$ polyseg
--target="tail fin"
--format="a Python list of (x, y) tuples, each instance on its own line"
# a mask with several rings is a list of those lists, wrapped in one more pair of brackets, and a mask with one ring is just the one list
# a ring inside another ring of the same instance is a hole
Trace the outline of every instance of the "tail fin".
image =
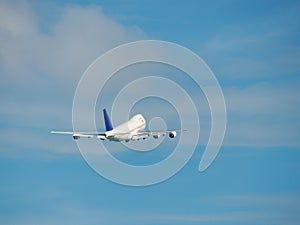
[(113, 128), (110, 120), (108, 115), (106, 111), (106, 109), (103, 109), (104, 120), (106, 128), (106, 132), (107, 131), (113, 130)]

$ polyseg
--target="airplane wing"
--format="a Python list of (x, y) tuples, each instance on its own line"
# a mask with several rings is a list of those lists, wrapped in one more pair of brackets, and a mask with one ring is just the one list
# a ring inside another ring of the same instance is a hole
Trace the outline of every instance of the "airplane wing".
[(100, 139), (106, 139), (105, 132), (77, 132), (61, 131), (52, 131), (49, 133), (56, 134), (61, 134), (72, 135), (74, 139), (75, 140), (80, 139), (78, 138), (85, 137), (90, 138), (96, 136)]
[(49, 133), (56, 134), (61, 134), (72, 135), (74, 140), (78, 140), (82, 137), (89, 138), (96, 136), (98, 139), (103, 140), (112, 138), (116, 136), (130, 135), (131, 136), (131, 140), (145, 139), (150, 136), (151, 136), (155, 139), (160, 138), (158, 137), (167, 135), (171, 138), (177, 137), (176, 136), (178, 132), (188, 131), (184, 129), (185, 130), (168, 130), (148, 131), (139, 131), (135, 133), (114, 133), (109, 136), (106, 135), (105, 132), (80, 132), (60, 131), (52, 131)]

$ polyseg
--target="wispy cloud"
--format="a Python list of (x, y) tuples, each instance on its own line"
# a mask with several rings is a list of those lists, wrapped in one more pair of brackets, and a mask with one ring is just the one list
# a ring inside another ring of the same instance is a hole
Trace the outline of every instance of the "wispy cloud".
[[(130, 41), (145, 38), (146, 34), (136, 26), (127, 27), (115, 21), (104, 14), (100, 6), (92, 6), (84, 7), (72, 5), (65, 6), (59, 12), (58, 20), (52, 23), (47, 24), (48, 28), (46, 33), (40, 27), (43, 20), (28, 1), (15, 2), (1, 1), (0, 6), (0, 63), (1, 83), (0, 98), (2, 106), (0, 112), (2, 126), (1, 131), (2, 146), (8, 148), (15, 138), (14, 134), (18, 134), (20, 139), (28, 137), (13, 144), (17, 148), (23, 149), (22, 143), (29, 147), (36, 145), (37, 140), (45, 145), (50, 146), (48, 134), (49, 129), (71, 129), (71, 108), (76, 85), (82, 74), (87, 67), (96, 57), (115, 46)], [(297, 30), (297, 25), (294, 21), (296, 13), (292, 6), (288, 7), (292, 10), (290, 15), (273, 15), (263, 22), (261, 18), (245, 24), (247, 29), (240, 30), (240, 25), (233, 24), (223, 27), (212, 38), (201, 44), (201, 48), (206, 54), (208, 60), (221, 82), (224, 91), (228, 114), (228, 125), (224, 144), (239, 146), (299, 146), (298, 129), (299, 94), (297, 90), (299, 81), (294, 74), (299, 72), (298, 55), (298, 44), (290, 41)], [(203, 108), (203, 95), (199, 96), (200, 91), (191, 90), (192, 98), (197, 99), (201, 128), (201, 144), (206, 144), (210, 132), (209, 119), (209, 109), (206, 104)], [(179, 98), (178, 103), (184, 106), (186, 102)], [(254, 84), (253, 79), (262, 82)], [(284, 26), (285, 22), (292, 26)], [(187, 121), (189, 125), (195, 121)], [(187, 110), (185, 118), (189, 117)]]
[(299, 3), (291, 1), (286, 4), (278, 5), (266, 13), (243, 20), (241, 15), (241, 21), (225, 21), (211, 37), (199, 45), (198, 50), (205, 58), (216, 74), (224, 91), (228, 114), (228, 123), (225, 141), (225, 145), (252, 146), (300, 146), (298, 135), (299, 131), (299, 94), (298, 87), (300, 83), (298, 76), (300, 72), (299, 56), (299, 44), (296, 40), (299, 35), (299, 26), (294, 22), (299, 20)]
[[(226, 207), (227, 212), (205, 213), (190, 213), (185, 214), (179, 213), (165, 213), (153, 215), (150, 218), (162, 221), (168, 221), (174, 224), (189, 223), (195, 224), (201, 222), (217, 224), (229, 224), (233, 223), (242, 224), (261, 224), (259, 223), (268, 224), (285, 224), (294, 225), (299, 223), (299, 212), (298, 205), (300, 200), (298, 195), (247, 195), (248, 196), (240, 195), (232, 195), (234, 196), (216, 197), (210, 197), (204, 198), (204, 199), (208, 209), (212, 203)], [(202, 198), (201, 202), (203, 202)]]
[(299, 61), (299, 46), (295, 40), (299, 35), (299, 26), (295, 21), (299, 21), (299, 16), (298, 12), (300, 5), (296, 2), (289, 2), (276, 7), (276, 9), (271, 10), (261, 16), (253, 17), (249, 20), (244, 20), (227, 23), (220, 27), (215, 34), (200, 45), (199, 52), (203, 52), (208, 62), (212, 65), (222, 81), (226, 82), (230, 81), (236, 83), (248, 80), (256, 81), (265, 80), (271, 82), (275, 79), (282, 78), (283, 75), (286, 79), (300, 72)]
[(234, 87), (230, 88), (225, 88), (225, 96), (228, 112), (228, 121), (227, 132), (225, 140), (225, 145), (250, 146), (289, 146), (294, 147), (299, 146), (299, 139), (296, 137), (300, 126), (298, 118), (299, 112), (300, 111), (299, 104), (298, 79), (291, 82), (281, 83), (275, 85), (263, 83), (244, 88), (238, 88)]
[[(43, 141), (45, 146), (50, 146), (48, 134), (50, 126), (54, 129), (64, 124), (71, 129), (71, 111), (73, 94), (77, 83), (87, 66), (97, 57), (106, 51), (122, 43), (143, 38), (145, 34), (137, 27), (126, 27), (111, 19), (104, 14), (99, 6), (86, 7), (73, 5), (65, 6), (60, 12), (59, 20), (54, 23), (49, 23), (48, 33), (40, 29), (41, 14), (35, 12), (32, 4), (26, 1), (15, 2), (1, 1), (0, 6), (0, 61), (1, 85), (1, 108), (0, 113), (3, 126), (1, 128), (1, 151), (9, 152), (10, 143), (14, 143), (17, 150), (25, 147), (42, 146)], [(18, 134), (18, 142), (13, 141)]]

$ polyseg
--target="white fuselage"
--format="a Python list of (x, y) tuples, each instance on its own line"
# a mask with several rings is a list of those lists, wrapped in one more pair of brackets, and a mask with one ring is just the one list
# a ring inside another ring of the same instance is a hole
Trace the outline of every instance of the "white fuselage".
[(130, 120), (116, 127), (112, 130), (108, 131), (105, 132), (106, 138), (113, 141), (126, 141), (133, 140), (134, 136), (137, 132), (142, 130), (145, 129), (146, 125), (146, 121), (144, 117), (140, 114), (136, 114), (138, 115), (133, 116)]

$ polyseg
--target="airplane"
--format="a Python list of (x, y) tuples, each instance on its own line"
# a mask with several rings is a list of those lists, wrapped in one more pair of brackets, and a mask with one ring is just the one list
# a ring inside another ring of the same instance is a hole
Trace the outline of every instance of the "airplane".
[(178, 132), (187, 131), (185, 130), (172, 130), (150, 131), (146, 131), (144, 130), (146, 126), (146, 121), (142, 114), (138, 114), (134, 116), (126, 122), (123, 123), (113, 128), (109, 117), (106, 109), (103, 109), (103, 113), (106, 130), (105, 132), (79, 132), (57, 131), (51, 131), (51, 133), (56, 134), (65, 134), (72, 135), (74, 140), (78, 140), (82, 137), (90, 138), (95, 136), (101, 140), (107, 140), (119, 142), (123, 141), (127, 142), (141, 139), (144, 140), (151, 135), (154, 139), (158, 139), (160, 136), (164, 136), (168, 134), (169, 138), (175, 138)]

